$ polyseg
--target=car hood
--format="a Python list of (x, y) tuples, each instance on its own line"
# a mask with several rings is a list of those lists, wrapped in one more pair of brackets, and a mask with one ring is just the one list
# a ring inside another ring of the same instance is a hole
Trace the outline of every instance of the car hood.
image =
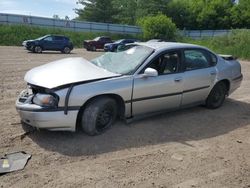
[(89, 42), (93, 42), (93, 40), (84, 40), (84, 42), (89, 43)]
[(35, 42), (37, 40), (26, 40), (23, 42)]
[(113, 77), (120, 76), (120, 74), (113, 73), (99, 67), (93, 64), (87, 60), (83, 58), (79, 57), (80, 58), (67, 58), (55, 61), (38, 67), (32, 69), (26, 73), (24, 80), (30, 84), (43, 87), (49, 89), (65, 85), (79, 82), (103, 79)]

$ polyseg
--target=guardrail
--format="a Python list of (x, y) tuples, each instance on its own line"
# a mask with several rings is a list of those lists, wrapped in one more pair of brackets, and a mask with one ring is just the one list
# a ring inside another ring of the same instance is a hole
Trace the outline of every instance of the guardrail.
[(107, 23), (87, 22), (78, 21), (72, 20), (66, 20), (49, 18), (25, 15), (9, 14), (0, 13), (0, 24), (13, 24), (30, 25), (42, 27), (46, 27), (57, 28), (74, 31), (93, 32), (106, 32), (113, 33), (134, 34), (138, 34), (142, 32), (140, 27), (127, 25), (111, 24)]

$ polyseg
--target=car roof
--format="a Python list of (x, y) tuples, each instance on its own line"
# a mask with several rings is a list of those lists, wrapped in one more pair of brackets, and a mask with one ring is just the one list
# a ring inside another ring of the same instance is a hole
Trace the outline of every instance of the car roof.
[(49, 36), (54, 37), (52, 36), (62, 37), (69, 38), (67, 36), (54, 34), (48, 34), (43, 36), (44, 37), (48, 37)]
[(136, 44), (146, 46), (152, 48), (156, 50), (172, 49), (175, 48), (173, 49), (182, 48), (201, 48), (205, 49), (207, 48), (197, 45), (185, 43), (171, 42), (149, 42), (151, 43), (143, 42), (139, 42)]

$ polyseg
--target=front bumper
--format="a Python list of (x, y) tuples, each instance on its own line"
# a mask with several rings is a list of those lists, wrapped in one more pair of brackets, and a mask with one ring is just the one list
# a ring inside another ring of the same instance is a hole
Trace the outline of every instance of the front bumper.
[(28, 102), (23, 100), (22, 92), (20, 96), (18, 98), (16, 102), (16, 108), (23, 122), (31, 126), (41, 129), (46, 129), (54, 131), (75, 131), (76, 127), (76, 122), (78, 111), (79, 110), (74, 110), (68, 111), (67, 115), (64, 114), (64, 108), (59, 107), (57, 108), (46, 108), (39, 106), (35, 104), (27, 103)]

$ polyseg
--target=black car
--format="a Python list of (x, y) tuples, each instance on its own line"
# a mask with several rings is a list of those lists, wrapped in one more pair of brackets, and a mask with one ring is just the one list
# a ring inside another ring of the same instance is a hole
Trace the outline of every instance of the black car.
[(122, 39), (118, 40), (113, 43), (109, 43), (104, 45), (104, 49), (105, 51), (109, 51), (113, 52), (116, 51), (118, 46), (123, 45), (130, 43), (138, 42), (138, 40), (136, 39)]
[(71, 52), (72, 49), (73, 51), (73, 45), (69, 38), (64, 36), (56, 35), (45, 35), (45, 36), (32, 40), (23, 41), (22, 45), (25, 46), (27, 50), (37, 53), (43, 53), (41, 52), (47, 50), (54, 51), (60, 51), (67, 54)]

